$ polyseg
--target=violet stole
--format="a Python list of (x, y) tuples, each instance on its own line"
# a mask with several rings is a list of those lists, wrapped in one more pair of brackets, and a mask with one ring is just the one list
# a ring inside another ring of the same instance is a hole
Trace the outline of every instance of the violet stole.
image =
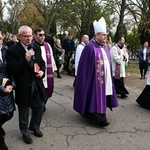
[(120, 64), (117, 64), (116, 62), (115, 75), (115, 79), (120, 79)]
[(104, 74), (105, 76), (104, 69), (104, 60), (102, 52), (100, 47), (94, 47), (96, 61), (95, 64), (96, 62), (95, 68), (96, 72), (95, 76), (96, 74), (96, 95), (97, 99), (96, 97), (97, 103), (97, 112), (99, 112), (103, 114), (106, 114), (106, 96), (105, 92), (106, 94), (105, 87), (105, 79)]
[[(116, 63), (115, 74), (114, 78), (115, 76), (115, 79), (120, 79), (120, 64)], [(120, 51), (118, 47), (116, 45), (116, 47), (119, 53), (119, 51)]]
[(46, 89), (47, 98), (50, 98), (52, 95), (54, 87), (54, 77), (53, 73), (52, 64), (51, 56), (48, 55), (51, 54), (50, 51), (49, 45), (45, 42), (44, 41), (44, 45), (46, 52), (47, 66), (47, 83), (48, 87)]

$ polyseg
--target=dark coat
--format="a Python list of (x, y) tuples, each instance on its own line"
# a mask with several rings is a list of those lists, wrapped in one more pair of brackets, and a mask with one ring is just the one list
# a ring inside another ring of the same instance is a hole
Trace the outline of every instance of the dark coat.
[(65, 53), (68, 57), (69, 53), (70, 52), (76, 51), (75, 50), (75, 42), (73, 40), (69, 40), (67, 37), (66, 39), (64, 39), (62, 46), (62, 47), (65, 51)]
[(48, 35), (45, 39), (45, 42), (49, 43), (52, 49), (53, 49), (54, 44), (54, 40), (53, 37), (49, 36)]
[(146, 61), (143, 60), (144, 58), (143, 59), (144, 55), (143, 57), (144, 46), (140, 51), (138, 55), (139, 57), (139, 61), (140, 63), (147, 62), (148, 63), (149, 58), (150, 60), (150, 48), (147, 48), (146, 55)]
[(7, 94), (5, 92), (4, 94), (5, 87), (2, 86), (2, 82), (3, 78), (7, 78), (11, 81), (8, 83), (14, 87), (15, 87), (15, 83), (13, 77), (9, 75), (6, 69), (6, 55), (7, 47), (5, 46), (3, 46), (1, 50), (2, 54), (2, 62), (0, 59), (0, 116), (4, 114), (9, 114), (9, 112), (11, 112), (15, 110), (15, 105), (14, 101), (13, 90), (12, 92)]
[[(32, 102), (31, 94), (32, 88), (32, 84), (33, 80), (35, 80), (37, 84), (44, 101), (46, 101), (46, 94), (42, 79), (43, 78), (37, 78), (34, 73), (33, 68), (29, 62), (25, 59), (25, 54), (26, 52), (24, 48), (19, 41), (18, 43), (9, 49), (8, 48), (7, 56), (8, 66), (8, 70), (12, 73), (15, 78), (16, 85), (15, 94), (15, 101), (17, 105), (23, 107), (27, 107), (31, 106)], [(41, 70), (45, 73), (45, 63), (41, 55), (41, 50), (39, 46), (35, 44), (33, 49), (35, 52), (35, 56), (34, 54), (35, 59), (34, 62), (35, 62), (40, 66), (40, 70)], [(45, 74), (42, 76), (44, 77)]]
[(54, 45), (53, 50), (54, 54), (54, 58), (58, 58), (62, 55), (63, 49), (62, 48), (55, 44)]
[(16, 42), (15, 42), (11, 40), (11, 41), (6, 42), (6, 44), (5, 45), (9, 48), (14, 45), (18, 43)]

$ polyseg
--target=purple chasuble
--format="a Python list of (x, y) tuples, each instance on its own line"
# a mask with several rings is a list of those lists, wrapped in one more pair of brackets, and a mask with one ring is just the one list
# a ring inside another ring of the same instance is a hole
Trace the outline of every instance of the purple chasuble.
[[(80, 58), (76, 80), (74, 96), (74, 110), (83, 115), (87, 113), (95, 113), (106, 114), (107, 103), (106, 102), (105, 80), (104, 64), (104, 60), (102, 52), (100, 46), (93, 40), (92, 39), (85, 47)], [(111, 95), (111, 104), (110, 108), (113, 108), (118, 106), (118, 104), (114, 83), (112, 83), (113, 95)], [(111, 67), (111, 63), (110, 54), (108, 49), (105, 45), (104, 49), (108, 58), (110, 64), (110, 68), (112, 71)], [(111, 76), (112, 78), (112, 73)], [(113, 82), (113, 77), (112, 80)]]
[[(46, 90), (47, 98), (50, 98), (52, 95), (54, 87), (54, 78), (52, 66), (52, 61), (51, 56), (50, 49), (49, 45), (45, 42), (43, 42), (45, 50), (47, 63), (47, 86)], [(31, 43), (36, 44), (38, 45), (38, 44), (35, 40)]]
[(47, 98), (50, 98), (52, 95), (54, 87), (54, 78), (52, 65), (52, 61), (51, 56), (50, 49), (49, 45), (45, 42), (44, 41), (44, 45), (46, 52), (47, 66), (47, 83), (48, 87), (46, 88)]

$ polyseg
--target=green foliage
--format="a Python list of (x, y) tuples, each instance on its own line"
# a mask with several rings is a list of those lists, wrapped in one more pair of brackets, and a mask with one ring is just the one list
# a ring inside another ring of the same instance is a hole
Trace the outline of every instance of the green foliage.
[(136, 28), (133, 28), (132, 32), (129, 34), (128, 35), (126, 39), (126, 40), (128, 44), (129, 50), (133, 52), (137, 52), (140, 48), (141, 46), (138, 32)]
[(149, 20), (150, 12), (150, 1), (148, 0), (128, 0), (127, 3), (128, 3), (128, 7), (127, 8), (132, 15), (133, 17), (136, 24), (138, 28), (138, 31), (141, 44), (142, 44), (146, 41), (149, 41), (150, 43), (150, 24)]
[[(56, 20), (61, 24), (62, 30), (61, 32), (66, 31), (77, 33), (80, 33), (80, 36), (85, 33), (93, 36), (93, 33), (92, 24), (94, 20), (98, 20), (103, 16), (106, 20), (108, 27), (109, 31), (114, 24), (113, 19), (110, 19), (111, 16), (114, 12), (113, 8), (114, 4), (113, 1), (105, 1), (101, 0), (100, 2), (96, 0), (77, 0), (73, 1), (73, 0), (71, 1), (67, 1), (63, 2), (63, 5), (59, 5), (58, 3), (55, 8), (57, 9), (58, 15), (55, 16), (55, 20)], [(73, 30), (74, 28), (75, 30), (75, 31)], [(79, 36), (78, 38), (80, 38)]]
[(133, 75), (139, 75), (139, 64), (138, 63), (132, 64), (129, 63), (126, 70), (126, 73)]

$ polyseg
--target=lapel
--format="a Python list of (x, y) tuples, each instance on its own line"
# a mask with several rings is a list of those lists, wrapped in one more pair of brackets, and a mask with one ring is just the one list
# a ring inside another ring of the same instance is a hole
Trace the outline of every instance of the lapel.
[(21, 44), (19, 41), (16, 46), (17, 48), (18, 53), (20, 53), (24, 58), (25, 56), (26, 50), (25, 49)]

